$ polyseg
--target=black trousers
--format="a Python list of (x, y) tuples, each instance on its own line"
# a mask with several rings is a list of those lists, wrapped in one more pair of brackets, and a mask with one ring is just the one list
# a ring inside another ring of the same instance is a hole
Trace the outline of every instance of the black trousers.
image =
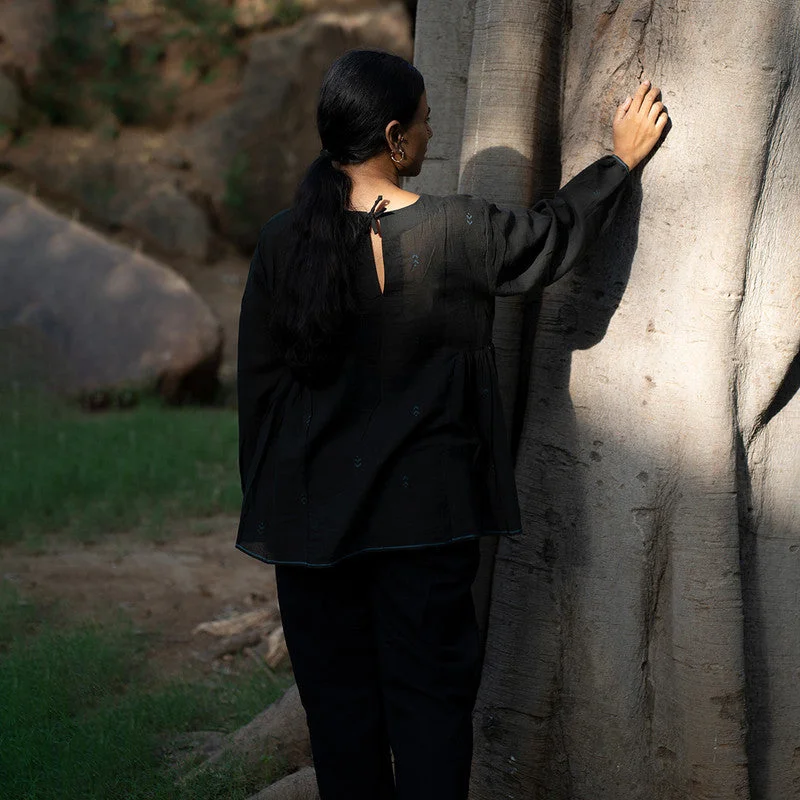
[(472, 713), (478, 688), (481, 654), (471, 588), (480, 559), (477, 539), (441, 546), (399, 551), (383, 551), (355, 556), (333, 567), (313, 568), (278, 565), (275, 572), (286, 641), (307, 719), (321, 800), (467, 800), (472, 754)]

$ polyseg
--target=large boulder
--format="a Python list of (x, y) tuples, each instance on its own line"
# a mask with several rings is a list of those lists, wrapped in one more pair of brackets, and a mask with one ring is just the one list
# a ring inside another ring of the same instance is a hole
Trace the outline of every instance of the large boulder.
[(40, 129), (28, 135), (26, 143), (8, 148), (3, 157), (6, 162), (44, 188), (46, 192), (65, 199), (94, 220), (109, 227), (129, 230), (155, 248), (169, 255), (186, 255), (198, 260), (206, 260), (212, 235), (206, 213), (181, 187), (181, 164), (171, 170), (157, 159), (164, 139), (160, 134), (137, 131), (125, 132), (117, 139), (110, 139), (101, 133), (63, 129)]
[(187, 398), (210, 396), (215, 389), (222, 348), (221, 328), (210, 310), (182, 277), (149, 258), (107, 240), (78, 223), (59, 216), (20, 192), (0, 185), (0, 329), (27, 328), (39, 332), (60, 355), (65, 369), (62, 389), (75, 392), (123, 386), (157, 386), (167, 399), (177, 402)]
[(412, 53), (411, 23), (405, 7), (399, 2), (380, 8), (354, 13), (331, 12), (314, 15), (288, 29), (253, 36), (238, 100), (231, 106), (187, 133), (174, 131), (171, 138), (179, 159), (188, 163), (195, 190), (209, 197), (221, 232), (247, 250), (254, 246), (261, 221), (290, 204), (299, 179), (320, 148), (315, 121), (318, 92), (325, 71), (334, 59), (353, 47), (377, 47), (410, 58)]

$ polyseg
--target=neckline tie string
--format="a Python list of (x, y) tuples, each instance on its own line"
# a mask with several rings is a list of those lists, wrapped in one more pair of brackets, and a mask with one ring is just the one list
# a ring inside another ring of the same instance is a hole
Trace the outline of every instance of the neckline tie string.
[(383, 200), (383, 196), (379, 194), (368, 215), (370, 229), (377, 235), (379, 232), (378, 219), (387, 212), (385, 206), (376, 211), (379, 205)]

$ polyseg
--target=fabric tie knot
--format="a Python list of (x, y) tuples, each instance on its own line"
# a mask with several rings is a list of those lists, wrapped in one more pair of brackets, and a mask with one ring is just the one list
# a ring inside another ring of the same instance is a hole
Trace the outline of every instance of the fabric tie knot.
[(381, 205), (383, 200), (383, 196), (379, 194), (368, 215), (369, 225), (371, 229), (375, 234), (379, 233), (378, 219), (386, 213), (386, 205)]

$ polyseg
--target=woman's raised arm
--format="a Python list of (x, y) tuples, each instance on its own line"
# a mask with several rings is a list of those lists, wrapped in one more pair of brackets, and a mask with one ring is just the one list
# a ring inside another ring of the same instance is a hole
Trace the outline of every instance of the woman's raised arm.
[(629, 97), (618, 107), (614, 119), (614, 155), (602, 157), (575, 176), (550, 199), (542, 200), (530, 209), (507, 209), (486, 202), (484, 209), (486, 272), (489, 292), (496, 295), (526, 294), (558, 280), (580, 260), (614, 215), (629, 173), (654, 147), (664, 130), (668, 118), (662, 102), (656, 100), (660, 91), (645, 80), (633, 97)]

